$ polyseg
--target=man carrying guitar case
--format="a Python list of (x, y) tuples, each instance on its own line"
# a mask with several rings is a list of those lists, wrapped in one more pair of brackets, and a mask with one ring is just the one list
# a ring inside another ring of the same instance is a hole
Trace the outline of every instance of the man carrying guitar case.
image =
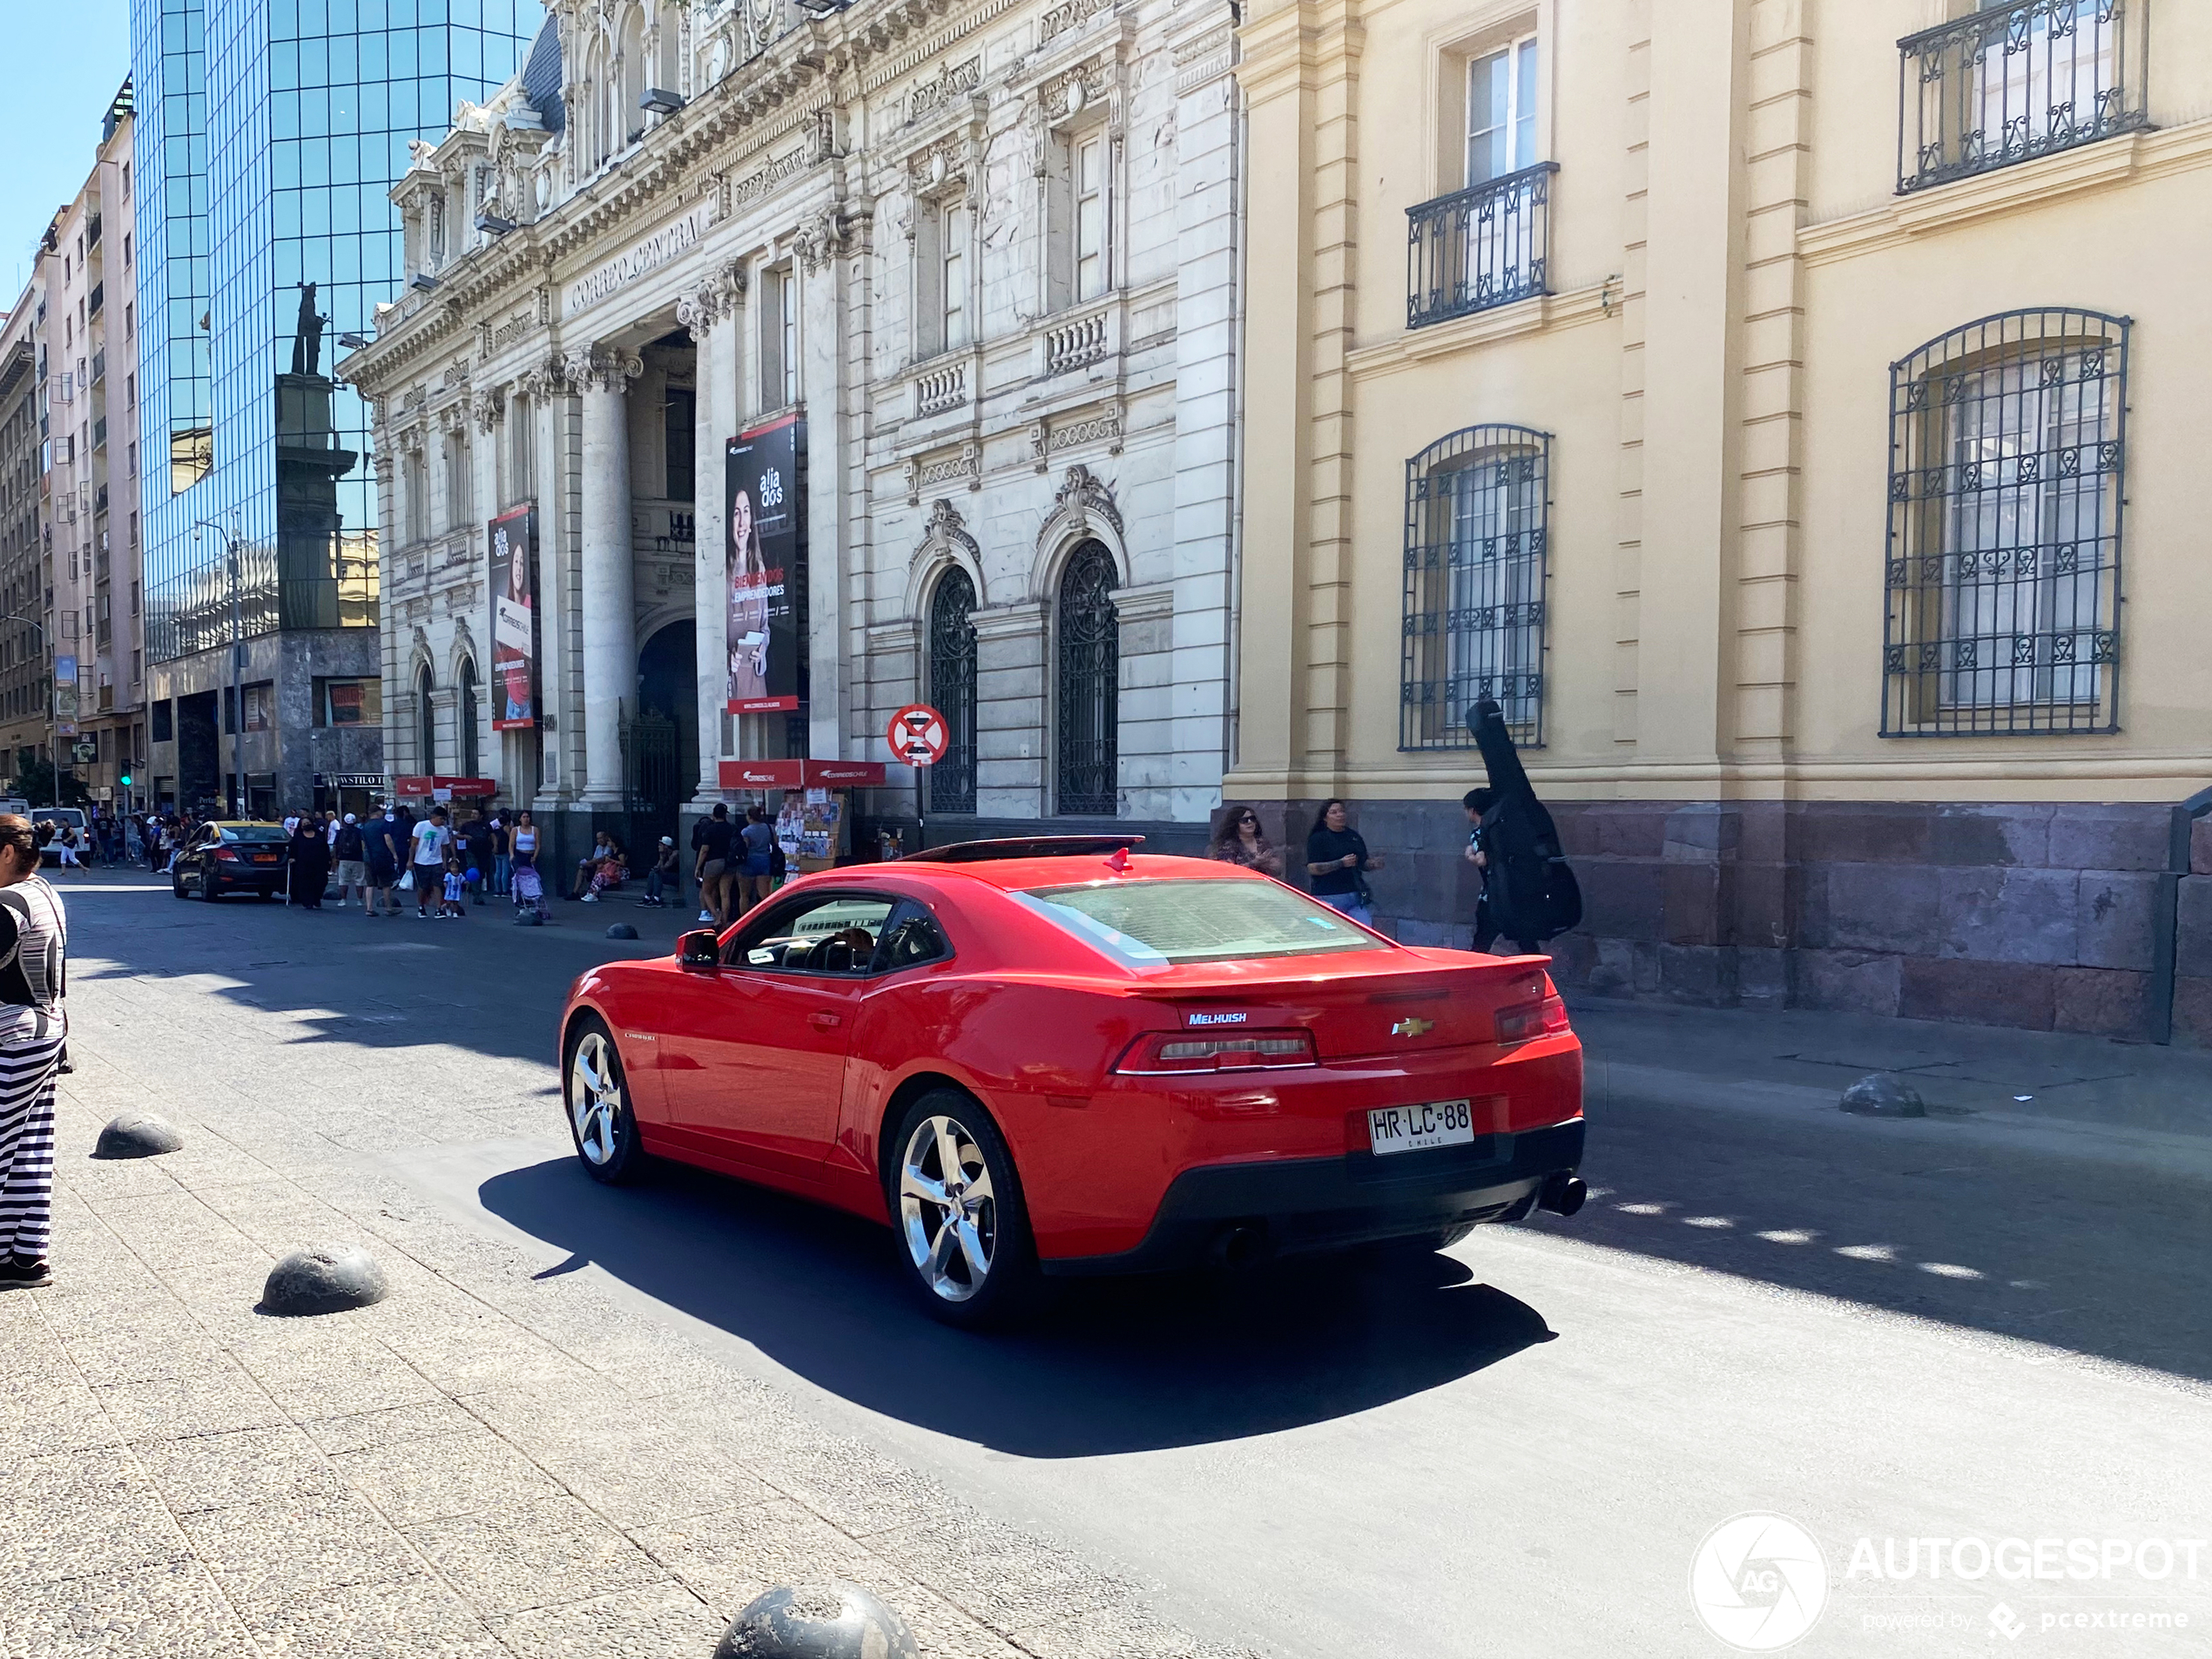
[(1578, 883), (1564, 858), (1551, 816), (1534, 794), (1495, 701), (1483, 700), (1468, 708), (1466, 720), (1483, 758), (1493, 798), (1482, 813), (1479, 832), (1483, 868), (1483, 920), (1478, 926), (1475, 949), (1484, 950), (1491, 941), (1480, 936), (1487, 928), (1514, 942), (1522, 953), (1537, 954), (1542, 943), (1575, 927), (1581, 919), (1582, 905)]

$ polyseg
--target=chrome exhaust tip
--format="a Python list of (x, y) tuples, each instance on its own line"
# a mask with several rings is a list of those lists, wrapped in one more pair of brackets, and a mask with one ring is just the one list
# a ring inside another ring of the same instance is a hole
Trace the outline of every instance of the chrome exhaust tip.
[(1588, 1196), (1588, 1184), (1579, 1177), (1563, 1173), (1555, 1173), (1548, 1178), (1541, 1188), (1538, 1201), (1540, 1207), (1548, 1211), (1564, 1217), (1573, 1217), (1582, 1208)]

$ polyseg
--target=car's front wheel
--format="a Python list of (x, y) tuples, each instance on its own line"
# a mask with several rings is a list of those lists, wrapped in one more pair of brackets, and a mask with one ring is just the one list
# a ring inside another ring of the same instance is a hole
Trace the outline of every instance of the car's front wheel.
[(628, 1098), (622, 1062), (606, 1027), (596, 1018), (588, 1017), (579, 1024), (570, 1043), (565, 1084), (567, 1113), (577, 1152), (587, 1173), (604, 1184), (622, 1184), (637, 1178), (644, 1160), (634, 1111)]
[(891, 1141), (888, 1195), (903, 1275), (934, 1317), (954, 1325), (976, 1329), (1025, 1317), (1042, 1306), (1045, 1289), (1012, 1156), (996, 1126), (974, 1097), (954, 1089), (936, 1089), (919, 1097), (903, 1116)]
[(172, 894), (180, 900), (188, 897), (181, 873), (172, 871)]

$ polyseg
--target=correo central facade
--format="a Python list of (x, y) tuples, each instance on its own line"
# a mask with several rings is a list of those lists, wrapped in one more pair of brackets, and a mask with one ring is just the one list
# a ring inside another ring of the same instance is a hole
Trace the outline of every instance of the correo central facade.
[[(1015, 823), (1115, 821), (1184, 845), (1202, 840), (1229, 758), (1235, 605), (1238, 137), (1231, 10), (1217, 4), (884, 1), (819, 17), (779, 0), (739, 6), (560, 0), (520, 76), (415, 156), (393, 192), (407, 226), (407, 289), (339, 371), (373, 401), (385, 577), (384, 698), (388, 765), (404, 779), (484, 779), (570, 845), (604, 827), (650, 836), (717, 799), (745, 800), (731, 761), (888, 759), (885, 730), (900, 707), (927, 701), (945, 716), (948, 746), (921, 799), (932, 843)], [(892, 786), (854, 802), (861, 823), (915, 836), (913, 774), (894, 766)]]

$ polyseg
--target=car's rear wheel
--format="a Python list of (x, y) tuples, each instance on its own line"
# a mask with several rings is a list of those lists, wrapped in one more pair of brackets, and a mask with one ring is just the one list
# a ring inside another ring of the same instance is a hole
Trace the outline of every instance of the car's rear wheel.
[(219, 890), (215, 876), (211, 873), (202, 873), (200, 896), (204, 901), (213, 902), (219, 895)]
[(574, 1146), (587, 1173), (604, 1184), (623, 1184), (636, 1178), (644, 1161), (634, 1111), (627, 1096), (626, 1082), (618, 1053), (604, 1024), (589, 1016), (578, 1025), (570, 1043), (565, 1071), (565, 1100)]
[(950, 1089), (932, 1090), (912, 1103), (891, 1139), (888, 1197), (903, 1275), (933, 1317), (958, 1326), (977, 1329), (1026, 1317), (1042, 1307), (1045, 1291), (1014, 1160), (995, 1125), (974, 1096)]

